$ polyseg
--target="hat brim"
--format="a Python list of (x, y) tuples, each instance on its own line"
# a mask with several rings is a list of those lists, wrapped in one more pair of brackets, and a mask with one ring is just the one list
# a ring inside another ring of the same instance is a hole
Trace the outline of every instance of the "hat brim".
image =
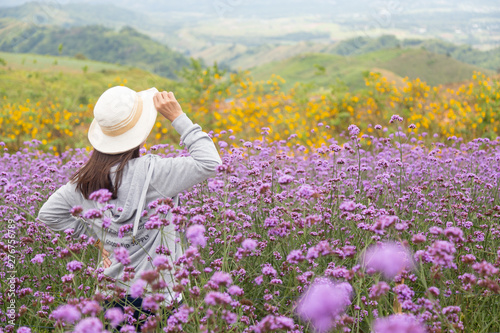
[(109, 136), (103, 133), (101, 128), (95, 119), (91, 123), (88, 133), (88, 138), (92, 146), (98, 151), (108, 154), (117, 154), (125, 152), (135, 148), (142, 144), (148, 137), (155, 123), (157, 115), (157, 111), (154, 105), (153, 97), (158, 90), (155, 87), (147, 90), (138, 92), (136, 93), (142, 98), (143, 104), (143, 109), (140, 117), (135, 126), (123, 134), (116, 136)]

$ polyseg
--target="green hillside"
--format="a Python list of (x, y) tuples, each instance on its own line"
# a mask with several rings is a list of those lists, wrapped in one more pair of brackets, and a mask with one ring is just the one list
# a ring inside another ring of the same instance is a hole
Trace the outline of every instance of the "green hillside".
[(185, 66), (189, 66), (189, 60), (183, 55), (153, 40), (149, 37), (129, 27), (124, 27), (118, 32), (99, 25), (65, 28), (49, 26), (34, 26), (11, 19), (0, 19), (0, 51), (9, 52), (68, 56), (72, 57), (79, 54), (89, 59), (138, 67), (168, 78), (177, 78), (176, 71)]
[(319, 53), (334, 54), (344, 56), (355, 56), (377, 51), (399, 48), (406, 49), (410, 48), (419, 49), (424, 49), (430, 52), (448, 56), (461, 62), (496, 71), (500, 71), (500, 48), (483, 51), (474, 49), (468, 45), (457, 45), (440, 40), (432, 39), (406, 39), (400, 40), (392, 35), (384, 35), (377, 38), (365, 37), (358, 37), (339, 41), (335, 43), (316, 43), (309, 41), (302, 41), (291, 44), (264, 44), (256, 46), (248, 46), (241, 44), (217, 44), (205, 47), (195, 52), (192, 56), (201, 58), (209, 63), (216, 60), (222, 65), (237, 69), (247, 69), (258, 66), (268, 62), (284, 60), (300, 54), (311, 53)]
[(129, 70), (129, 68), (124, 66), (108, 63), (85, 59), (79, 59), (63, 56), (53, 56), (33, 54), (16, 53), (0, 52), (0, 58), (5, 62), (4, 66), (8, 69), (19, 70), (30, 70), (46, 72), (63, 72), (68, 73), (99, 72), (112, 71), (116, 72)]
[(175, 90), (180, 89), (180, 83), (151, 73), (140, 69), (115, 65), (107, 63), (63, 57), (28, 54), (16, 54), (0, 52), (0, 93), (0, 105), (4, 103), (24, 103), (26, 99), (37, 101), (58, 101), (64, 108), (73, 109), (80, 104), (94, 103), (103, 91), (112, 86), (123, 84), (135, 90), (143, 90), (152, 87)]
[(328, 86), (342, 82), (350, 88), (359, 89), (364, 87), (363, 75), (368, 70), (381, 70), (392, 73), (391, 78), (398, 77), (402, 78), (407, 76), (411, 79), (419, 78), (432, 85), (436, 85), (465, 80), (469, 80), (475, 70), (490, 74), (493, 72), (484, 69), (460, 62), (444, 55), (435, 54), (421, 49), (401, 49), (397, 48), (372, 52), (356, 56), (350, 56), (346, 57), (332, 54), (311, 53), (298, 55), (288, 59), (272, 62), (249, 69), (251, 74), (257, 80), (267, 79), (273, 73), (277, 73), (287, 81), (283, 89), (291, 88), (296, 82), (313, 82), (318, 86)]
[(435, 39), (406, 39), (400, 40), (392, 35), (385, 35), (377, 38), (361, 37), (341, 41), (325, 52), (341, 55), (358, 55), (380, 50), (396, 48), (415, 48), (424, 49), (431, 52), (447, 56), (465, 63), (492, 70), (500, 70), (500, 47), (485, 51), (478, 50), (473, 48), (469, 45), (458, 45), (444, 41)]

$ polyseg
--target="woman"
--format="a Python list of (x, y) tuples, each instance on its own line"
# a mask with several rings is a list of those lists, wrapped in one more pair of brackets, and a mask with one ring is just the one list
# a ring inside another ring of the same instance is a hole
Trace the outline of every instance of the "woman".
[[(144, 229), (147, 217), (140, 218), (148, 203), (160, 198), (172, 198), (174, 205), (178, 205), (178, 194), (214, 175), (221, 160), (213, 141), (198, 125), (193, 123), (183, 111), (172, 92), (159, 92), (154, 88), (138, 93), (126, 87), (118, 86), (109, 89), (100, 96), (94, 108), (94, 118), (88, 133), (89, 140), (94, 149), (88, 162), (72, 176), (69, 182), (57, 190), (40, 209), (38, 218), (54, 231), (62, 231), (70, 228), (74, 230), (73, 238), (85, 234), (99, 240), (105, 257), (104, 274), (116, 280), (115, 285), (124, 289), (127, 297), (121, 301), (131, 301), (140, 308), (142, 299), (130, 296), (130, 288), (140, 277), (143, 271), (154, 269), (152, 262), (158, 252), (169, 256), (173, 263), (182, 253), (179, 242), (179, 236), (172, 224), (161, 229)], [(156, 121), (157, 111), (169, 120), (180, 135), (181, 143), (187, 147), (190, 157), (164, 158), (151, 154), (140, 157), (139, 149), (144, 144)], [(99, 209), (104, 206), (103, 200), (90, 200), (90, 194), (101, 189), (107, 189), (113, 194), (108, 202), (114, 207), (105, 211), (105, 217), (84, 221), (72, 215), (71, 211), (74, 206), (81, 206), (84, 212), (93, 209)], [(124, 265), (115, 259), (115, 253), (122, 253), (124, 248), (129, 252), (130, 266), (135, 269), (135, 278), (130, 281), (123, 281)], [(163, 277), (168, 286), (164, 303), (169, 304), (174, 302), (171, 274)], [(123, 236), (123, 230), (128, 230)]]

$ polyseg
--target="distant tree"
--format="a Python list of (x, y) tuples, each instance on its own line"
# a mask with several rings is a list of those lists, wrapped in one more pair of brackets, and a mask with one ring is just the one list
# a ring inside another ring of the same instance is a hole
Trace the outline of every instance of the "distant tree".
[(82, 60), (87, 60), (87, 57), (82, 53), (76, 53), (74, 56), (75, 59)]
[(84, 74), (86, 74), (88, 70), (88, 65), (84, 65), (86, 66), (83, 66), (82, 71), (83, 69)]
[(63, 50), (63, 44), (61, 44), (63, 43), (59, 44), (58, 49), (59, 55), (61, 55)]
[(324, 66), (316, 64), (314, 64), (315, 69), (316, 67), (316, 72), (314, 74), (315, 76), (320, 75), (324, 75), (326, 72), (326, 68)]
[(0, 65), (5, 66), (7, 65), (6, 61), (2, 58), (0, 58)]
[(142, 38), (146, 38), (148, 39), (150, 38), (146, 35), (142, 34), (138, 31), (132, 27), (125, 25), (127, 26), (123, 26), (119, 32), (121, 34), (128, 34), (128, 35)]

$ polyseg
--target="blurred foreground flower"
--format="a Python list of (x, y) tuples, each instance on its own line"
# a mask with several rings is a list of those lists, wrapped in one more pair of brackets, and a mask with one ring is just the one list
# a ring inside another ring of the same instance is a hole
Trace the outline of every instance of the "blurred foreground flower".
[(381, 272), (386, 278), (391, 280), (404, 269), (413, 269), (414, 265), (410, 251), (403, 246), (395, 243), (382, 243), (369, 247), (361, 257), (361, 265), (367, 269)]
[(384, 318), (380, 318), (376, 319), (373, 329), (373, 333), (425, 333), (426, 331), (422, 324), (418, 321), (415, 316), (406, 314), (398, 314), (396, 315), (392, 315)]
[(202, 225), (192, 225), (187, 229), (186, 236), (191, 243), (195, 246), (199, 246), (204, 247), (206, 246), (206, 240), (204, 235), (205, 229), (206, 228)]
[(326, 278), (317, 278), (311, 286), (306, 291), (299, 301), (296, 311), (299, 317), (305, 321), (310, 321), (316, 332), (328, 332), (335, 326), (335, 322), (339, 317), (351, 303), (351, 295), (353, 290), (350, 284), (346, 282), (340, 283), (336, 283)]

